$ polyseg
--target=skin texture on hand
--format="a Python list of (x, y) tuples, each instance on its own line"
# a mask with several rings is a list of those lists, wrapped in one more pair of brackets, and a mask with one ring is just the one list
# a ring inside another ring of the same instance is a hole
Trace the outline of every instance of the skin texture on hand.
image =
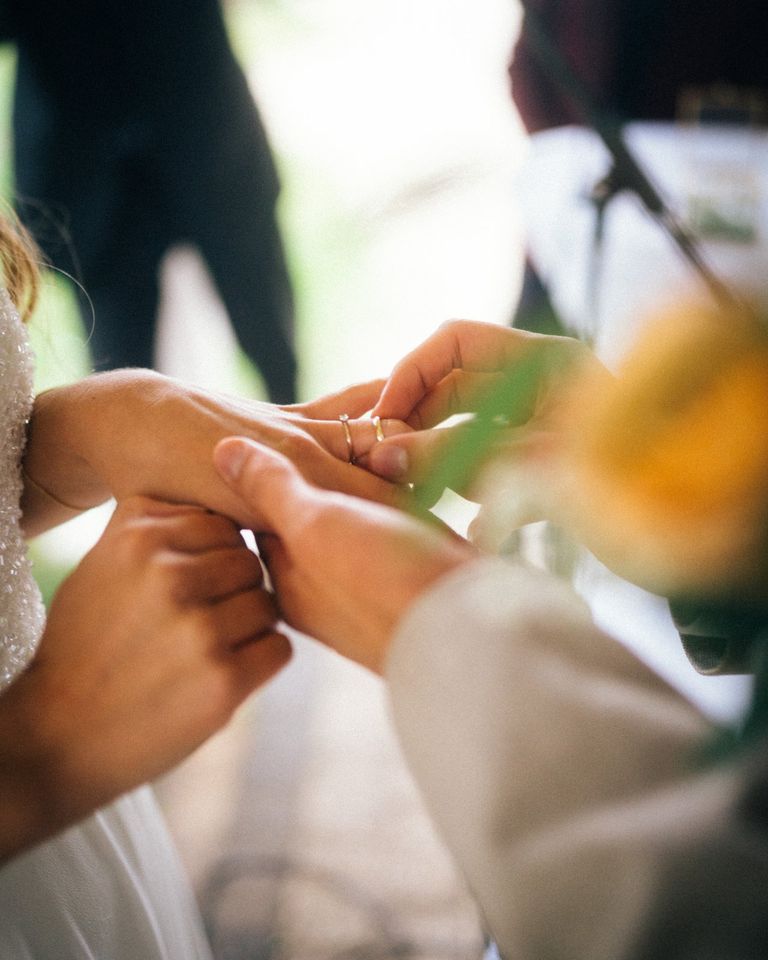
[(662, 595), (700, 596), (712, 601), (766, 604), (765, 556), (768, 525), (766, 411), (768, 403), (768, 342), (763, 311), (744, 304), (729, 313), (710, 304), (679, 302), (650, 320), (614, 378), (581, 343), (567, 338), (540, 336), (492, 325), (457, 320), (444, 326), (396, 366), (373, 412), (406, 420), (417, 432), (379, 442), (363, 462), (369, 469), (393, 481), (429, 484), (440, 464), (457, 456), (467, 424), (433, 430), (447, 415), (478, 412), (484, 394), (495, 389), (504, 371), (513, 376), (523, 367), (526, 350), (542, 350), (556, 362), (542, 365), (543, 375), (525, 416), (500, 427), (469, 485), (453, 488), (484, 505), (471, 531), (486, 547), (501, 542), (513, 527), (540, 518), (560, 523), (617, 574)]
[[(298, 464), (303, 473), (320, 486), (387, 503), (402, 502), (404, 491), (350, 463), (350, 452), (338, 414), (348, 413), (354, 455), (362, 454), (375, 439), (375, 428), (369, 419), (358, 419), (376, 402), (382, 382), (357, 385), (312, 403), (283, 407), (212, 393), (148, 371), (130, 370), (97, 375), (70, 386), (49, 390), (36, 399), (25, 458), (25, 471), (39, 487), (53, 495), (48, 500), (30, 484), (23, 501), (25, 531), (31, 536), (73, 515), (56, 505), (56, 500), (78, 509), (87, 509), (114, 495), (118, 500), (137, 495), (205, 506), (246, 525), (241, 505), (216, 474), (211, 463), (211, 452), (218, 440), (233, 434), (249, 436), (280, 451)], [(385, 433), (408, 430), (405, 424), (383, 421)]]
[[(537, 502), (537, 484), (525, 484), (525, 472), (542, 464), (559, 445), (566, 420), (562, 414), (569, 396), (563, 388), (588, 369), (592, 378), (610, 380), (610, 375), (584, 345), (572, 338), (545, 336), (491, 324), (457, 320), (446, 324), (397, 364), (374, 408), (374, 413), (402, 418), (415, 430), (408, 435), (392, 436), (375, 446), (361, 462), (374, 473), (394, 482), (416, 484), (419, 501), (429, 506), (447, 486), (477, 503), (485, 503), (497, 485), (485, 482), (489, 464), (497, 477), (500, 463), (508, 473), (514, 470), (513, 495), (512, 527), (544, 517), (544, 505)], [(471, 420), (447, 427), (442, 422), (456, 414), (469, 415)]]
[(282, 616), (288, 623), (377, 673), (382, 671), (393, 632), (407, 609), (431, 584), (457, 566), (475, 559), (476, 553), (465, 541), (432, 528), (400, 511), (343, 494), (325, 491), (309, 484), (290, 461), (278, 453), (243, 438), (229, 438), (218, 445), (213, 458), (218, 470), (252, 516), (251, 526), (258, 535), (259, 550), (268, 567)]
[[(461, 444), (467, 425), (439, 427), (454, 414), (477, 414), (494, 394), (510, 396), (515, 402), (515, 409), (502, 409), (503, 425), (496, 430), (492, 444), (484, 456), (484, 462), (504, 457), (517, 462), (540, 456), (556, 443), (562, 426), (560, 404), (564, 382), (576, 376), (588, 365), (594, 376), (610, 376), (583, 344), (575, 339), (534, 334), (493, 324), (451, 320), (399, 362), (384, 387), (372, 413), (404, 420), (416, 431), (402, 436), (391, 436), (375, 446), (362, 462), (375, 473), (394, 482), (426, 483), (434, 473), (436, 466)], [(475, 500), (480, 493), (471, 486), (457, 491)]]
[[(598, 366), (598, 361), (580, 341), (567, 337), (543, 335), (489, 323), (464, 320), (453, 320), (444, 324), (399, 362), (386, 382), (371, 413), (403, 420), (415, 429), (430, 428), (454, 414), (475, 410), (479, 399), (487, 395), (506, 373), (513, 370), (530, 349), (543, 350), (553, 361), (545, 367), (545, 375), (556, 375), (563, 365), (557, 362), (562, 355)], [(522, 411), (521, 423), (526, 421), (543, 400), (539, 396), (535, 407)], [(544, 388), (556, 385), (545, 381)]]
[(223, 725), (248, 694), (272, 677), (290, 658), (290, 643), (276, 631), (276, 613), (271, 595), (263, 588), (260, 562), (246, 547), (235, 524), (198, 508), (135, 498), (120, 503), (101, 539), (61, 587), (54, 600), (39, 650), (30, 666), (0, 699), (0, 782), (5, 800), (0, 810), (0, 859), (60, 829), (129, 789), (151, 779), (177, 763)]

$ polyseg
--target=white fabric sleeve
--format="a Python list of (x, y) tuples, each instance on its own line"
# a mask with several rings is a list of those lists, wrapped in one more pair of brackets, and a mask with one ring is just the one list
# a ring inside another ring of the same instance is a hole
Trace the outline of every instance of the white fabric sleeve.
[(727, 803), (732, 782), (720, 772), (702, 777), (694, 772), (697, 752), (710, 730), (701, 714), (631, 653), (595, 627), (584, 604), (564, 584), (529, 569), (499, 560), (480, 560), (446, 576), (408, 611), (394, 638), (387, 669), (392, 710), (405, 755), (436, 823), (474, 892), (504, 957), (618, 960), (643, 939), (649, 910), (669, 868), (666, 858), (678, 856), (690, 833)]

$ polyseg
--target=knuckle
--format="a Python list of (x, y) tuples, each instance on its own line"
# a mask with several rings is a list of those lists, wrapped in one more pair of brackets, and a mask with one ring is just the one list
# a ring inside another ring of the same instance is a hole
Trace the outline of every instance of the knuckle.
[(190, 572), (182, 557), (169, 552), (157, 552), (149, 560), (150, 571), (153, 581), (164, 594), (177, 601), (182, 598), (190, 582)]
[(316, 447), (316, 442), (307, 435), (302, 432), (294, 432), (292, 431), (281, 438), (276, 445), (276, 449), (290, 460), (295, 461), (299, 461), (306, 456), (311, 449)]
[(243, 542), (237, 525), (232, 521), (223, 516), (216, 514), (201, 514), (201, 521), (204, 525), (209, 535), (215, 540), (230, 544), (232, 546), (237, 546)]
[(439, 332), (443, 332), (450, 331), (456, 328), (462, 321), (457, 318), (449, 318), (439, 324), (438, 329)]
[(302, 520), (301, 526), (297, 532), (297, 547), (299, 551), (303, 543), (311, 544), (327, 536), (329, 532), (341, 528), (335, 526), (336, 519), (343, 523), (346, 506), (342, 495), (330, 492), (325, 499), (323, 506), (308, 506)]
[(128, 562), (143, 561), (158, 548), (157, 530), (153, 524), (136, 520), (123, 526), (118, 533), (115, 547), (118, 557)]
[(116, 513), (127, 518), (134, 518), (144, 516), (150, 512), (154, 501), (145, 495), (133, 494), (120, 501), (116, 509)]
[(202, 578), (212, 591), (216, 591), (222, 594), (240, 592), (256, 588), (261, 584), (263, 576), (259, 558), (245, 548), (241, 550), (233, 550), (216, 558), (216, 562), (205, 571)]
[(438, 332), (443, 336), (453, 336), (462, 333), (473, 326), (472, 322), (462, 318), (450, 318), (439, 325)]
[(409, 426), (413, 428), (416, 431), (421, 431), (427, 428), (427, 422), (421, 409), (418, 406), (411, 414), (409, 418)]

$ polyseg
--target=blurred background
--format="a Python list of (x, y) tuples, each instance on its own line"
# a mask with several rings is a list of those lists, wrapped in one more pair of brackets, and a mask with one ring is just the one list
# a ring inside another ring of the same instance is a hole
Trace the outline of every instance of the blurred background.
[[(225, 30), (192, 14), (215, 6), (178, 0), (136, 0), (119, 8), (135, 29), (109, 37), (115, 48), (80, 38), (88, 56), (62, 56), (54, 28), (43, 63), (60, 63), (59, 89), (78, 115), (91, 83), (110, 83), (121, 56), (128, 71), (114, 92), (129, 121), (110, 130), (111, 109), (103, 110), (103, 132), (86, 139), (77, 128), (59, 123), (60, 149), (48, 149), (45, 105), (11, 44), (0, 46), (0, 186), (11, 196), (14, 134), (24, 195), (46, 196), (41, 184), (67, 191), (70, 177), (60, 163), (68, 146), (73, 175), (128, 150), (132, 178), (108, 217), (96, 202), (95, 222), (112, 235), (112, 254), (89, 251), (87, 216), (80, 246), (84, 290), (61, 273), (49, 275), (32, 327), (39, 389), (80, 378), (105, 351), (99, 327), (111, 313), (87, 260), (94, 255), (113, 285), (159, 275), (159, 327), (153, 360), (161, 371), (208, 387), (262, 399), (294, 388), (290, 357), (282, 383), (270, 382), (268, 358), (244, 348), (231, 288), (226, 309), (216, 290), (251, 238), (250, 202), (271, 221), (275, 170), (282, 185), (275, 209), (284, 251), (266, 245), (240, 272), (241, 279), (265, 262), (291, 282), (275, 288), (275, 312), (293, 318), (297, 397), (308, 399), (387, 372), (401, 356), (451, 316), (510, 323), (522, 290), (529, 320), (560, 318), (568, 331), (592, 343), (605, 363), (616, 364), (660, 300), (701, 283), (609, 157), (604, 143), (559, 96), (534, 62), (518, 55), (515, 92), (533, 141), (527, 141), (510, 97), (507, 64), (521, 21), (516, 0), (224, 0)], [(484, 940), (476, 911), (430, 823), (399, 754), (379, 681), (299, 636), (291, 667), (243, 709), (232, 725), (156, 786), (196, 889), (217, 958), (294, 960), (480, 957)], [(558, 23), (573, 66), (617, 97), (627, 142), (720, 278), (744, 290), (764, 286), (768, 203), (764, 13), (758, 3), (744, 3), (730, 43), (723, 41), (719, 6), (688, 19), (668, 4), (654, 4), (656, 31), (636, 42), (650, 5), (630, 2), (622, 42), (573, 10)], [(552, 529), (532, 524), (519, 538), (527, 558), (570, 577), (601, 625), (719, 720), (737, 719), (749, 690), (743, 678), (697, 676), (686, 661), (666, 603), (620, 580)], [(106, 506), (35, 542), (35, 568), (46, 598), (98, 536), (110, 511)], [(187, 226), (228, 206), (244, 233), (223, 227), (224, 242), (168, 243)], [(209, 41), (217, 29), (225, 50), (227, 35), (247, 81), (210, 81)], [(75, 12), (89, 25), (87, 3), (49, 6), (50, 15), (76, 46)], [(174, 69), (181, 82), (173, 113), (161, 114), (150, 80), (167, 85)], [(258, 154), (266, 194), (252, 197), (237, 170)], [(681, 113), (679, 97), (692, 83), (708, 85), (694, 112)], [(17, 66), (26, 109), (12, 129), (12, 93)], [(176, 25), (200, 30), (195, 56), (184, 54)], [(164, 168), (149, 172), (142, 145), (160, 141)], [(146, 25), (163, 10), (165, 39), (153, 51)], [(470, 508), (456, 498), (447, 508), (457, 529), (465, 528)], [(229, 95), (246, 118), (257, 102), (262, 122), (244, 119), (239, 141)], [(747, 86), (747, 100), (737, 99), (722, 79)], [(226, 165), (201, 172), (200, 156)], [(143, 44), (146, 70), (135, 68)]]
[[(633, 193), (618, 188), (598, 231), (599, 190), (612, 166), (603, 144), (591, 131), (571, 126), (573, 115), (551, 116), (530, 143), (510, 99), (507, 64), (520, 24), (519, 4), (509, 0), (226, 0), (226, 30), (257, 103), (282, 185), (277, 212), (293, 294), (298, 397), (305, 400), (390, 371), (395, 361), (451, 316), (510, 323), (523, 286), (525, 255), (542, 270), (552, 303), (569, 331), (593, 343), (607, 364), (619, 359), (664, 293), (677, 295), (699, 281)], [(217, 958), (275, 958), (295, 960), (476, 957), (483, 950), (479, 918), (422, 807), (393, 737), (380, 682), (297, 636), (297, 657), (283, 674), (244, 708), (230, 727), (157, 786), (197, 892)], [(763, 284), (768, 203), (765, 126), (684, 124), (668, 103), (661, 109), (626, 109), (628, 142), (678, 215), (697, 228), (707, 258), (728, 282)], [(534, 561), (567, 573), (590, 604), (596, 620), (719, 720), (737, 718), (749, 690), (741, 677), (701, 678), (684, 657), (665, 602), (619, 580), (590, 558), (571, 549), (539, 528), (523, 532), (523, 548)], [(198, 246), (173, 244), (163, 250), (156, 363), (162, 371), (209, 387), (264, 399), (272, 390), (237, 341), (216, 290), (216, 271)], [(90, 367), (92, 283), (81, 298), (65, 277), (50, 275), (32, 327), (40, 389), (83, 376)], [(68, 524), (34, 543), (35, 568), (46, 596), (101, 532), (109, 507)], [(5, 132), (0, 143), (0, 171), (5, 192), (11, 191), (11, 98), (16, 61), (12, 46), (0, 48), (0, 105)], [(456, 499), (448, 508), (457, 528), (467, 525), (468, 506)], [(128, 202), (149, 207), (145, 245), (155, 242), (151, 202), (138, 194)], [(627, 68), (641, 95), (659, 92)], [(665, 56), (675, 31), (654, 38)], [(644, 55), (631, 29), (625, 35), (631, 51)], [(203, 67), (194, 60), (182, 65), (191, 79)], [(613, 49), (586, 23), (588, 39)], [(545, 84), (539, 104), (556, 110)], [(711, 40), (720, 50), (720, 31), (716, 15)], [(644, 4), (626, 5), (643, 18)], [(591, 64), (589, 43), (580, 53)]]
[[(387, 374), (396, 360), (447, 318), (459, 316), (508, 323), (517, 298), (522, 266), (520, 228), (514, 178), (524, 151), (524, 137), (508, 92), (506, 66), (520, 19), (516, 4), (501, 0), (469, 4), (461, 0), (359, 4), (348, 0), (228, 0), (224, 7), (231, 40), (255, 93), (282, 180), (278, 214), (297, 302), (295, 332), (299, 364), (298, 388), (301, 399), (310, 399), (353, 382)], [(163, 263), (161, 317), (157, 363), (162, 371), (212, 387), (266, 397), (259, 373), (236, 344), (204, 263), (193, 247), (175, 247)], [(33, 328), (40, 389), (79, 377), (88, 370), (88, 330), (80, 323), (69, 281), (49, 275)], [(14, 58), (12, 45), (5, 45), (0, 62), (5, 125), (8, 130)], [(10, 136), (2, 141), (3, 183), (9, 189)]]
[[(296, 299), (295, 332), (302, 400), (390, 371), (394, 362), (444, 320), (458, 316), (508, 323), (519, 290), (522, 262), (514, 179), (525, 149), (521, 127), (509, 97), (506, 66), (520, 18), (516, 3), (504, 0), (230, 0), (224, 6), (229, 36), (258, 102), (282, 181), (278, 214)], [(379, 681), (298, 638), (299, 654), (281, 678), (242, 711), (233, 725), (157, 787), (195, 885), (218, 958), (471, 957), (482, 950), (478, 917), (426, 817), (394, 742)], [(235, 340), (205, 264), (195, 247), (173, 248), (163, 260), (159, 369), (213, 388), (264, 398), (266, 386)], [(78, 378), (89, 370), (88, 335), (66, 278), (49, 276), (32, 328), (40, 389)], [(34, 543), (36, 570), (46, 597), (98, 535), (109, 512), (105, 508), (71, 523)], [(10, 116), (15, 57), (11, 44), (0, 53), (2, 184), (10, 190)]]

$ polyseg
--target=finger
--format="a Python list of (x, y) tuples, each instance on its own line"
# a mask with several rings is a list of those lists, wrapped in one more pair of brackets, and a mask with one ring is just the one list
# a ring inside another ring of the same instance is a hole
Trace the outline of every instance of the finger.
[(459, 443), (462, 432), (462, 425), (453, 427), (424, 430), (400, 435), (384, 441), (373, 447), (364, 462), (365, 467), (384, 479), (397, 483), (420, 483), (430, 477), (438, 463)]
[[(338, 459), (318, 446), (304, 451), (301, 468), (305, 477), (318, 487), (397, 507), (408, 507), (409, 492), (393, 485), (361, 468)], [(271, 528), (263, 526), (269, 515), (264, 513), (264, 503), (256, 493), (242, 492), (230, 483), (233, 490), (238, 494), (249, 515), (249, 523), (257, 533)], [(242, 453), (245, 459), (253, 453), (262, 464), (283, 464), (296, 478), (301, 479), (297, 468), (283, 454), (277, 454), (277, 460), (267, 457), (269, 449), (248, 439)], [(225, 456), (227, 450), (240, 449), (239, 442), (247, 438), (228, 438), (215, 449)], [(285, 478), (279, 475), (270, 489), (280, 504), (280, 484)], [(218, 469), (217, 453), (215, 452), (214, 461)], [(224, 445), (230, 443), (235, 446), (229, 448)], [(227, 480), (226, 473), (222, 473), (223, 480)], [(305, 484), (306, 490), (312, 488)]]
[(313, 465), (310, 478), (316, 485), (326, 491), (338, 492), (351, 496), (404, 509), (408, 509), (410, 492), (406, 487), (394, 485), (390, 482), (369, 472), (358, 465), (343, 462), (328, 454)]
[(353, 385), (301, 406), (302, 411), (311, 419), (334, 420), (341, 414), (345, 413), (351, 418), (360, 417), (370, 410), (378, 399), (386, 381), (381, 378), (367, 382)]
[(272, 595), (261, 589), (254, 589), (234, 594), (227, 598), (216, 601), (206, 608), (202, 608), (202, 614), (211, 625), (213, 644), (220, 649), (231, 649), (252, 638), (274, 629), (278, 619), (277, 609)]
[[(433, 427), (454, 415), (476, 412), (484, 400), (490, 396), (505, 380), (504, 374), (474, 373), (454, 370), (441, 380), (415, 407), (408, 419), (410, 426), (416, 429), (423, 429)], [(525, 419), (533, 413), (532, 408), (525, 410)], [(389, 422), (400, 423), (396, 420)]]
[(216, 549), (239, 548), (243, 543), (238, 527), (230, 520), (222, 516), (204, 511), (177, 517), (164, 518), (156, 522), (160, 537), (164, 537), (168, 545), (174, 549), (188, 553), (206, 552)]
[(480, 373), (498, 372), (514, 360), (531, 340), (539, 336), (527, 332), (492, 324), (463, 321), (453, 321), (444, 325), (423, 343), (397, 364), (382, 391), (381, 395), (372, 412), (383, 417), (408, 420), (414, 409), (427, 393), (454, 369)]
[(163, 549), (194, 553), (221, 548), (241, 547), (242, 540), (237, 526), (227, 519), (198, 507), (182, 506), (177, 509), (175, 505), (154, 501), (150, 511), (134, 509), (133, 504), (125, 511), (117, 509), (109, 525), (109, 536), (124, 531), (132, 530), (141, 536), (143, 548), (148, 551)]
[(204, 508), (194, 504), (176, 503), (141, 495), (132, 495), (119, 501), (112, 516), (112, 522), (124, 522), (134, 518), (151, 517), (162, 518), (181, 517), (205, 512)]
[(241, 547), (219, 549), (198, 553), (186, 558), (178, 574), (181, 579), (177, 594), (180, 601), (218, 600), (227, 597), (235, 593), (261, 586), (264, 580), (262, 567), (258, 557), (249, 550), (241, 540)]
[(292, 656), (292, 647), (287, 637), (277, 631), (271, 631), (242, 644), (231, 654), (230, 667), (236, 702), (239, 703), (253, 691), (267, 682), (289, 662)]
[(377, 422), (370, 418), (350, 419), (345, 423), (340, 420), (332, 421), (309, 421), (304, 428), (321, 446), (338, 460), (349, 463), (354, 462), (368, 452), (372, 445), (378, 441), (379, 432), (385, 437), (411, 431), (411, 427), (399, 420), (378, 420), (378, 430)]
[[(275, 591), (274, 598), (279, 617), (292, 627), (303, 632), (308, 632), (308, 625), (297, 618), (301, 606), (294, 594), (296, 578), (291, 577), (293, 562), (283, 542), (277, 537), (271, 534), (263, 534), (257, 537), (257, 545)], [(302, 583), (306, 579), (300, 575), (299, 579)]]
[[(277, 565), (285, 565), (290, 562), (288, 555), (279, 537), (268, 533), (261, 533), (256, 538), (256, 544), (260, 558), (264, 563), (269, 574), (272, 575), (273, 568)], [(278, 606), (279, 608), (279, 597), (277, 597)]]
[(477, 421), (467, 421), (454, 426), (416, 432), (387, 440), (377, 446), (364, 462), (367, 468), (395, 483), (409, 483), (414, 485), (413, 492), (416, 503), (431, 508), (447, 487), (472, 501), (477, 499), (476, 480), (486, 463), (503, 458), (507, 462), (520, 460), (542, 450), (542, 443), (538, 433), (531, 435), (528, 427), (492, 427), (493, 433), (485, 436), (482, 445), (478, 446), (476, 429)]
[(298, 532), (304, 510), (314, 502), (316, 493), (302, 477), (294, 464), (280, 453), (244, 437), (230, 437), (219, 442), (214, 450), (213, 459), (214, 465), (222, 478), (238, 496), (253, 519), (253, 532), (273, 532), (290, 544), (291, 533)]

